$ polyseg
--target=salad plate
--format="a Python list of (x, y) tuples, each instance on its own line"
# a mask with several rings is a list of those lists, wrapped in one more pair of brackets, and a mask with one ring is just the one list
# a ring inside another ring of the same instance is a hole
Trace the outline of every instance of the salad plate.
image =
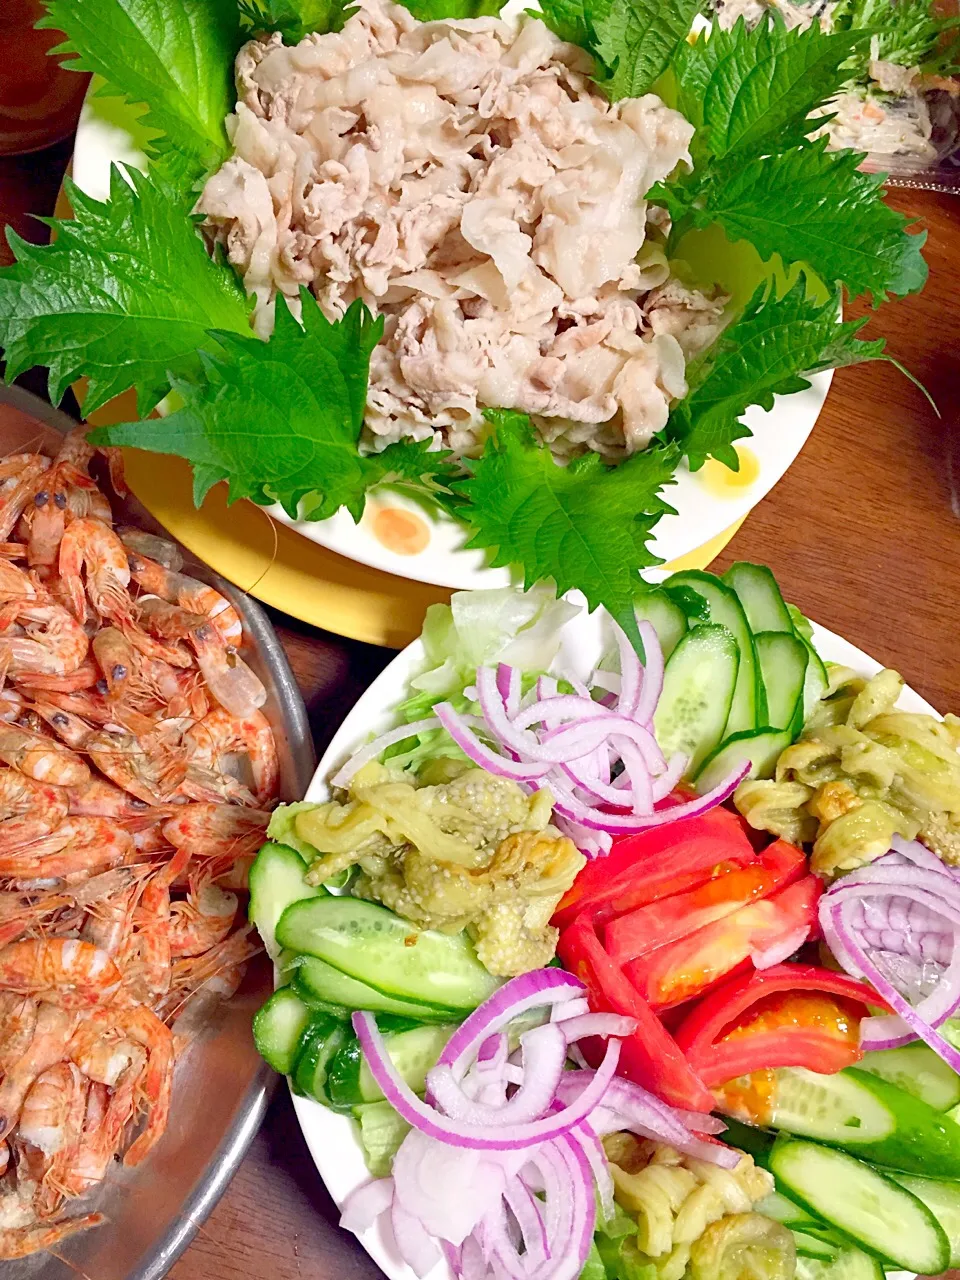
[[(330, 799), (329, 779), (361, 746), (396, 723), (396, 706), (405, 698), (409, 680), (423, 668), (424, 646), (418, 639), (399, 654), (362, 695), (342, 724), (322, 758), (304, 799), (318, 803)], [(307, 1097), (292, 1094), (297, 1117), (315, 1164), (338, 1208), (370, 1177), (354, 1120), (336, 1113)], [(609, 620), (598, 610), (591, 614), (582, 611), (562, 626), (560, 650), (553, 667), (585, 680), (614, 640)], [(866, 679), (881, 671), (881, 664), (846, 640), (818, 624), (813, 624), (813, 642), (823, 661), (851, 668)], [(414, 1273), (400, 1258), (391, 1239), (378, 1223), (359, 1234), (360, 1243), (381, 1270), (392, 1280), (411, 1280)], [(898, 710), (935, 715), (939, 714), (913, 690), (905, 686), (897, 706)], [(430, 1280), (447, 1280), (453, 1272), (442, 1262), (430, 1273)], [(576, 592), (568, 597), (577, 602)]]
[[(740, 467), (736, 473), (712, 459), (695, 472), (682, 462), (667, 496), (676, 514), (666, 514), (656, 523), (651, 550), (666, 566), (648, 575), (655, 579), (676, 567), (704, 567), (729, 539), (752, 508), (779, 482), (804, 446), (821, 412), (832, 378), (832, 369), (812, 375), (808, 388), (775, 398), (772, 408), (749, 407), (743, 419), (753, 436), (736, 446)], [(388, 488), (371, 495), (359, 523), (343, 508), (325, 520), (294, 520), (278, 503), (266, 509), (276, 522), (329, 552), (399, 578), (451, 589), (496, 588), (517, 581), (512, 569), (489, 567), (484, 551), (466, 549), (467, 533), (460, 523)], [(141, 169), (148, 167), (144, 148), (150, 135), (138, 123), (138, 112), (116, 98), (98, 97), (94, 78), (79, 120), (71, 172), (80, 190), (100, 201), (109, 197), (110, 165), (117, 162)], [(753, 248), (744, 242), (733, 244), (711, 230), (688, 237), (678, 251), (698, 277), (717, 282), (739, 307), (745, 304), (767, 272)], [(146, 468), (137, 493), (149, 508), (161, 487)], [(301, 617), (295, 592), (284, 593), (290, 613)], [(503, 10), (504, 17), (524, 10), (522, 0), (516, 0)], [(347, 620), (345, 634), (357, 635)]]

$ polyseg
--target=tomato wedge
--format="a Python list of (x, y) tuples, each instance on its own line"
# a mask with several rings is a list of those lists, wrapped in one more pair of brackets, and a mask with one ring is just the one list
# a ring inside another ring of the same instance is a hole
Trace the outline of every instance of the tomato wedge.
[(626, 964), (622, 970), (654, 1010), (667, 1009), (702, 993), (761, 953), (782, 945), (788, 947), (788, 955), (816, 931), (816, 906), (823, 884), (813, 874), (764, 899), (742, 906), (730, 914)]
[(676, 1041), (707, 1086), (715, 1087), (759, 1071), (792, 1065), (828, 1075), (854, 1063), (862, 1056), (859, 1046), (859, 1020), (882, 1001), (867, 984), (816, 966), (783, 964), (732, 979), (701, 1001), (676, 1030)]
[(563, 930), (581, 912), (587, 909), (601, 921), (699, 885), (720, 869), (730, 869), (757, 861), (744, 822), (735, 814), (719, 806), (698, 817), (688, 818), (617, 840), (609, 854), (588, 862), (560, 903), (552, 921)]
[(565, 967), (583, 981), (587, 988), (589, 1003), (594, 1011), (613, 1012), (636, 1018), (638, 1024), (635, 1032), (624, 1040), (617, 1071), (672, 1105), (707, 1113), (715, 1106), (713, 1097), (690, 1066), (674, 1039), (603, 949), (589, 913), (583, 912), (560, 935), (558, 953)]
[(803, 851), (780, 839), (759, 854), (756, 862), (743, 867), (732, 867), (692, 889), (641, 907), (606, 924), (603, 933), (606, 951), (616, 963), (623, 964), (728, 916), (750, 903), (767, 897), (801, 877), (807, 868)]

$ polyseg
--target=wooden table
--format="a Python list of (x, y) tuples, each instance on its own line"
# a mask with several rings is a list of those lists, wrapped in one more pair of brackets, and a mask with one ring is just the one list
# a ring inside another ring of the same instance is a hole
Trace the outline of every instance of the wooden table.
[[(941, 710), (960, 709), (960, 659), (957, 642), (960, 583), (960, 435), (955, 394), (960, 385), (960, 327), (957, 304), (960, 269), (960, 200), (919, 192), (897, 192), (890, 201), (927, 228), (931, 279), (923, 295), (887, 305), (868, 325), (867, 336), (886, 336), (889, 350), (925, 384), (941, 409), (938, 418), (919, 391), (889, 364), (839, 371), (816, 430), (789, 474), (753, 515), (720, 558), (719, 568), (740, 557), (770, 563), (787, 596), (811, 616), (901, 672), (909, 683)], [(277, 1091), (268, 1119), (234, 1181), (188, 1251), (171, 1272), (172, 1280), (227, 1280), (373, 1277), (379, 1274), (359, 1248), (335, 1230), (336, 1214), (301, 1138), (286, 1091)], [(320, 752), (356, 696), (391, 656), (388, 652), (337, 638), (273, 613), (303, 691)], [(56, 150), (33, 157), (0, 161), (0, 223), (13, 219), (27, 235), (24, 213), (52, 210), (65, 155)]]

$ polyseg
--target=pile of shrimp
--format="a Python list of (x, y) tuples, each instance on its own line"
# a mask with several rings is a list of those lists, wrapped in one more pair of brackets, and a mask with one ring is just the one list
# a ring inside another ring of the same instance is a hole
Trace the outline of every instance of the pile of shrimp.
[[(185, 574), (175, 545), (137, 529), (114, 526), (111, 503), (89, 471), (96, 457), (81, 427), (66, 437), (56, 459), (25, 452), (0, 460), (0, 1259), (23, 1257), (104, 1220), (99, 1213), (76, 1214), (72, 1203), (101, 1183), (115, 1158), (136, 1166), (165, 1132), (176, 1056), (213, 1004), (234, 994), (257, 943), (238, 900), (279, 791), (276, 744), (260, 708), (266, 696), (262, 683), (236, 653), (243, 631), (238, 613), (220, 593)], [(119, 457), (103, 450), (114, 488), (123, 493)]]

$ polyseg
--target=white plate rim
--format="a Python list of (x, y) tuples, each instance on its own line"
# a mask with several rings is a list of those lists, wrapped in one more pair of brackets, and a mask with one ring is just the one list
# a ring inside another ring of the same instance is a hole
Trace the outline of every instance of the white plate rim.
[[(329, 798), (328, 777), (372, 735), (391, 727), (395, 707), (409, 678), (423, 666), (423, 648), (419, 638), (398, 654), (358, 699), (323, 754), (304, 799), (320, 802)], [(338, 1209), (350, 1193), (369, 1178), (354, 1120), (328, 1110), (311, 1099), (291, 1094), (300, 1128), (317, 1169)], [(597, 610), (592, 616), (583, 612), (565, 625), (561, 659), (582, 676), (601, 653), (603, 630), (608, 625)], [(814, 643), (825, 661), (849, 667), (868, 679), (883, 669), (883, 665), (839, 635), (814, 622)], [(414, 1272), (400, 1259), (388, 1232), (378, 1223), (356, 1237), (364, 1249), (390, 1280), (415, 1280)], [(905, 686), (897, 705), (903, 710), (939, 716), (938, 712), (909, 686)], [(453, 1272), (444, 1261), (431, 1272), (428, 1280), (453, 1280)], [(903, 1277), (909, 1273), (890, 1273)]]
[[(676, 483), (666, 488), (665, 497), (678, 514), (663, 516), (656, 526), (651, 550), (667, 564), (688, 556), (718, 538), (747, 515), (781, 479), (801, 451), (818, 419), (834, 374), (831, 370), (812, 375), (809, 388), (786, 396), (776, 396), (769, 412), (753, 405), (743, 417), (753, 435), (746, 441), (760, 468), (754, 483), (729, 493), (714, 492), (708, 482), (709, 469), (693, 473), (684, 462), (675, 473)], [(344, 508), (324, 521), (293, 520), (278, 504), (266, 509), (275, 520), (321, 546), (354, 561), (403, 578), (452, 589), (488, 588), (516, 584), (515, 570), (489, 567), (485, 552), (464, 548), (469, 533), (452, 517), (431, 514), (413, 500), (395, 492), (381, 491), (379, 503), (420, 516), (431, 532), (426, 549), (411, 556), (388, 549), (372, 532), (379, 499), (374, 495), (359, 525)], [(77, 129), (72, 166), (73, 180), (82, 191), (98, 200), (108, 197), (110, 164), (117, 161), (144, 170), (148, 162), (137, 141), (135, 110), (117, 99), (96, 97), (96, 77), (84, 102)], [(503, 12), (524, 10), (526, 0), (511, 0)], [(656, 569), (643, 575), (655, 581), (664, 574)]]

